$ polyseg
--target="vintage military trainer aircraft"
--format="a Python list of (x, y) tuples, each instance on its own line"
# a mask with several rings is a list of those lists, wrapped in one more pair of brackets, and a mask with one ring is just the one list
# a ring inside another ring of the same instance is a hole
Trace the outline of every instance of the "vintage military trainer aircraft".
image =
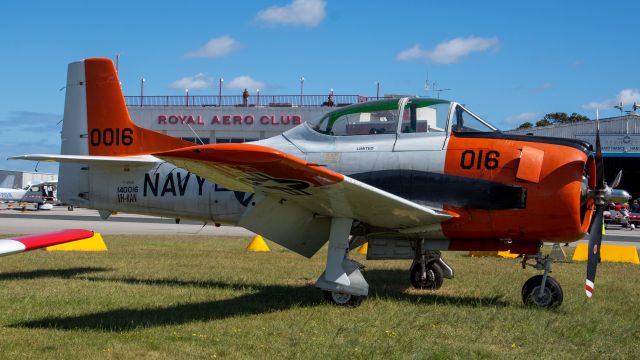
[(251, 143), (197, 145), (138, 126), (130, 119), (113, 63), (108, 59), (89, 59), (69, 64), (63, 127), (61, 155), (24, 155), (20, 159), (61, 162), (58, 191), (60, 199), (68, 204), (98, 209), (104, 214), (115, 210), (240, 225), (304, 256), (311, 257), (328, 241), (327, 267), (316, 283), (331, 303), (356, 306), (368, 293), (368, 285), (360, 271), (362, 266), (348, 257), (349, 250), (368, 241), (368, 259), (414, 259), (409, 272), (413, 287), (436, 289), (455, 272), (441, 257), (441, 250), (506, 250), (525, 255), (523, 262), (545, 272), (528, 280), (522, 289), (523, 302), (542, 307), (556, 307), (564, 300), (559, 282), (548, 276), (552, 261), (541, 253), (542, 242), (568, 242), (582, 239), (591, 227), (586, 292), (591, 297), (599, 253), (603, 207), (610, 189), (604, 183), (599, 137), (594, 155), (591, 144), (576, 140), (504, 134), (459, 103), (437, 99), (395, 98), (339, 108), (313, 123), (305, 123), (276, 137)]

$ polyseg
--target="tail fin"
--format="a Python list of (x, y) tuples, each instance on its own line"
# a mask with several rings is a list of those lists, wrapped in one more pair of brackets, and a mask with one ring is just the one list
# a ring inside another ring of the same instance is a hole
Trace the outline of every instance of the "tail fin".
[(88, 151), (90, 155), (108, 155), (113, 156), (140, 155), (180, 148), (194, 145), (192, 143), (147, 129), (139, 127), (131, 120), (125, 103), (120, 84), (113, 63), (110, 59), (96, 58), (83, 60), (86, 83), (86, 102)]
[[(116, 156), (141, 155), (190, 146), (192, 143), (139, 127), (133, 123), (128, 112), (113, 63), (108, 59), (86, 59), (86, 60), (70, 63), (68, 67), (62, 135), (61, 155), (95, 155)], [(72, 163), (61, 163), (59, 171), (58, 198), (69, 205), (90, 206), (89, 165)]]

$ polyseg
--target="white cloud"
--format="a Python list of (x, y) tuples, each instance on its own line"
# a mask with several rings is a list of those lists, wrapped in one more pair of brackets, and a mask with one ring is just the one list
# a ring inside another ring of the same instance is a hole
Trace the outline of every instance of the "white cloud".
[(544, 114), (540, 112), (523, 112), (525, 113), (521, 113), (509, 116), (505, 119), (505, 123), (508, 124), (517, 124), (517, 125), (521, 124), (525, 122), (530, 122), (540, 120), (543, 116)]
[(213, 83), (213, 78), (205, 76), (202, 72), (195, 75), (188, 77), (184, 77), (173, 82), (171, 85), (172, 88), (182, 90), (186, 89), (193, 90), (201, 90), (211, 88)]
[(401, 51), (397, 56), (397, 60), (408, 60), (423, 59), (427, 59), (428, 57), (428, 52), (422, 49), (420, 45), (416, 44), (415, 46), (409, 49)]
[(628, 88), (622, 90), (613, 98), (601, 101), (594, 101), (587, 104), (583, 105), (583, 108), (587, 110), (594, 110), (599, 109), (601, 110), (613, 108), (613, 106), (617, 105), (621, 102), (625, 105), (630, 105), (635, 102), (640, 104), (640, 90)]
[(235, 78), (228, 83), (227, 87), (233, 89), (238, 89), (242, 90), (246, 88), (251, 92), (255, 91), (257, 89), (261, 89), (261, 90), (265, 89), (265, 83), (253, 79), (249, 76), (243, 75), (245, 76), (240, 76)]
[(499, 45), (499, 41), (497, 37), (488, 38), (474, 37), (456, 38), (452, 40), (442, 42), (431, 50), (426, 50), (422, 49), (420, 44), (416, 44), (414, 47), (402, 51), (396, 56), (397, 60), (424, 60), (441, 64), (449, 64), (457, 62), (462, 58), (474, 52), (483, 52), (495, 48)]
[(320, 24), (325, 17), (326, 13), (325, 11), (326, 1), (322, 0), (295, 0), (291, 3), (284, 6), (273, 6), (259, 12), (256, 16), (257, 19), (273, 25), (297, 25), (301, 26), (314, 27)]
[(238, 41), (227, 35), (225, 35), (220, 37), (209, 40), (205, 45), (194, 51), (185, 54), (185, 58), (216, 58), (223, 57), (241, 48), (242, 46)]

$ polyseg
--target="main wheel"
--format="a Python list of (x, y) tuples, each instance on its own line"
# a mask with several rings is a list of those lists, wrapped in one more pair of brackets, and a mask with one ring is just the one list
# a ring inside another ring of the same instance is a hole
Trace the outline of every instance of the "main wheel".
[(420, 263), (416, 263), (410, 270), (410, 280), (413, 287), (419, 289), (438, 289), (442, 286), (444, 279), (444, 274), (442, 269), (437, 262), (432, 262), (426, 266), (426, 279), (422, 279), (421, 274), (422, 271)]
[(335, 305), (344, 306), (356, 307), (360, 305), (363, 300), (363, 296), (359, 296), (345, 293), (341, 292), (332, 291), (328, 291), (324, 290), (323, 292), (325, 300)]
[(552, 277), (548, 276), (542, 294), (540, 291), (543, 275), (536, 275), (527, 280), (523, 286), (522, 291), (522, 299), (524, 304), (528, 306), (535, 306), (543, 308), (555, 308), (561, 305), (563, 301), (563, 292), (559, 283)]

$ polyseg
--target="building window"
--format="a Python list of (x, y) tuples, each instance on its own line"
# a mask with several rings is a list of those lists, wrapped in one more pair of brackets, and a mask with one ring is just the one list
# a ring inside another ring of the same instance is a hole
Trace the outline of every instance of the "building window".
[(247, 138), (216, 138), (216, 143), (241, 143), (253, 141), (257, 141), (257, 139)]
[(203, 142), (201, 143), (197, 138), (191, 137), (183, 137), (180, 139), (191, 142), (198, 145), (203, 144), (210, 144), (210, 138), (201, 138), (199, 139)]

